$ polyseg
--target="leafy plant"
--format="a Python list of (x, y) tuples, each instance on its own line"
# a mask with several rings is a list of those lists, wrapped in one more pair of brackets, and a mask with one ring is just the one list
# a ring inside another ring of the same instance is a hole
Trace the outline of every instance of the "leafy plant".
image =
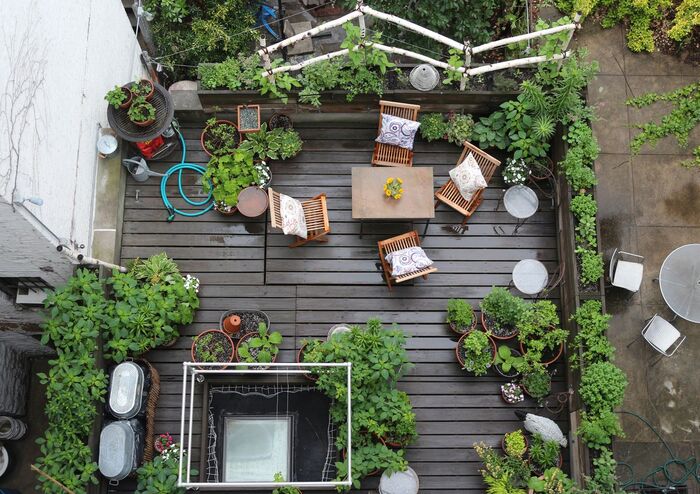
[(442, 113), (426, 113), (420, 117), (420, 130), (421, 136), (429, 142), (444, 138), (447, 133), (448, 124), (446, 122)]
[(485, 375), (493, 362), (492, 345), (487, 333), (477, 330), (473, 330), (465, 337), (462, 345), (463, 349), (463, 356), (464, 362), (463, 369), (473, 373), (476, 376)]
[(235, 206), (238, 201), (238, 194), (245, 188), (259, 182), (259, 173), (254, 164), (252, 151), (239, 147), (233, 154), (212, 157), (203, 176), (202, 185), (205, 192), (212, 192), (215, 201), (230, 206)]
[(526, 309), (526, 303), (520, 298), (513, 295), (506, 289), (502, 287), (493, 287), (491, 291), (485, 296), (480, 305), (482, 312), (494, 321), (500, 328), (512, 327), (516, 326), (521, 316)]
[(529, 450), (529, 459), (536, 465), (538, 470), (542, 472), (550, 468), (557, 467), (560, 453), (560, 446), (558, 442), (549, 440), (544, 440), (539, 434), (535, 433), (532, 437), (531, 444)]
[(593, 458), (593, 474), (592, 478), (587, 478), (586, 494), (595, 494), (599, 493), (610, 494), (624, 494), (618, 487), (617, 476), (616, 474), (617, 464), (610, 449), (603, 448), (597, 458)]
[(579, 280), (582, 285), (586, 285), (596, 283), (603, 275), (604, 269), (602, 255), (595, 251), (577, 246), (576, 252), (579, 256), (580, 262)]
[(503, 178), (505, 183), (509, 185), (515, 185), (524, 184), (530, 174), (530, 169), (523, 159), (506, 158), (506, 164), (503, 170)]
[(241, 143), (239, 149), (250, 152), (259, 159), (264, 160), (270, 159), (274, 160), (291, 158), (297, 155), (302, 149), (302, 142), (297, 132), (292, 129), (277, 128), (272, 130), (268, 130), (267, 123), (262, 123), (259, 131), (246, 134), (246, 140)]
[(260, 322), (258, 328), (257, 335), (243, 342), (238, 348), (238, 356), (241, 361), (252, 363), (256, 362), (261, 363), (271, 363), (279, 352), (279, 347), (282, 342), (282, 336), (278, 331), (269, 332), (266, 323)]
[(576, 218), (578, 219), (586, 217), (594, 217), (597, 213), (597, 203), (590, 194), (580, 194), (572, 198), (570, 206), (571, 211)]
[(525, 368), (526, 364), (525, 358), (514, 353), (511, 348), (506, 345), (500, 345), (496, 353), (495, 364), (501, 369), (504, 374), (509, 374), (512, 369), (519, 373)]
[(138, 258), (133, 261), (129, 267), (129, 272), (138, 280), (147, 282), (151, 284), (155, 284), (163, 282), (171, 284), (179, 280), (177, 277), (180, 273), (178, 266), (173, 260), (169, 258), (165, 252), (155, 254), (145, 260)]
[[(610, 360), (613, 358), (615, 349), (608, 339), (605, 334), (609, 326), (610, 315), (602, 313), (602, 304), (596, 300), (590, 300), (583, 303), (572, 316), (571, 319), (576, 322), (579, 327), (574, 340), (574, 344), (579, 348), (579, 356), (580, 363), (587, 366), (593, 363)], [(579, 361), (572, 360), (570, 364), (574, 367), (579, 367)]]
[(534, 398), (543, 398), (549, 394), (551, 390), (551, 377), (545, 367), (540, 364), (533, 364), (528, 370), (524, 371), (522, 379), (522, 384), (530, 395)]
[(240, 54), (234, 57), (230, 57), (220, 63), (206, 64), (200, 64), (198, 67), (198, 74), (202, 89), (208, 90), (217, 89), (228, 89), (232, 91), (244, 89), (253, 90), (258, 88), (256, 77), (260, 71), (261, 61), (260, 57), (256, 54), (249, 56), (244, 56)]
[(320, 98), (321, 92), (333, 89), (339, 86), (343, 79), (342, 71), (345, 65), (339, 58), (323, 61), (303, 67), (300, 80), (301, 80), (302, 88), (299, 93), (299, 102), (307, 104), (311, 104), (316, 107), (320, 107), (321, 103)]
[(239, 140), (238, 130), (235, 127), (227, 122), (219, 122), (215, 116), (207, 120), (204, 135), (204, 144), (207, 150), (213, 155), (219, 156), (233, 153)]
[(521, 313), (517, 323), (519, 331), (518, 339), (522, 342), (527, 342), (532, 339), (539, 339), (544, 337), (559, 325), (560, 321), (555, 304), (548, 300), (538, 300), (538, 301), (527, 305), (525, 310)]
[(517, 430), (505, 434), (504, 439), (505, 453), (510, 456), (521, 458), (523, 457), (526, 451), (527, 447), (525, 436), (522, 430)]
[(485, 491), (489, 494), (525, 494), (524, 486), (526, 486), (530, 476), (530, 468), (526, 460), (522, 457), (507, 455), (500, 455), (490, 447), (482, 443), (478, 443), (473, 445), (477, 454), (482, 460), (484, 467), (480, 472), (484, 478), (484, 482), (490, 487)]
[[(272, 494), (302, 494), (300, 490), (295, 487), (288, 486), (286, 487), (279, 487), (272, 491)], [(284, 482), (285, 480), (281, 472), (277, 472), (274, 476), (274, 482)]]
[(576, 234), (576, 240), (578, 245), (582, 245), (594, 250), (597, 246), (596, 218), (593, 216), (584, 216), (579, 218), (575, 228)]
[[(137, 470), (137, 479), (138, 481), (135, 494), (185, 494), (187, 489), (178, 486), (178, 476), (180, 472), (180, 446), (176, 444), (165, 450), (162, 454), (157, 456), (151, 461), (146, 463)], [(196, 476), (199, 472), (195, 469), (191, 469), (190, 474)], [(184, 472), (185, 463), (183, 462), (182, 467)]]
[(134, 96), (132, 103), (128, 110), (127, 114), (130, 120), (135, 123), (146, 122), (155, 119), (156, 113), (155, 107), (142, 96)]
[(221, 333), (209, 332), (197, 336), (194, 343), (194, 356), (196, 361), (201, 363), (222, 362), (226, 362), (230, 360), (233, 352), (231, 345), (225, 337)]
[(461, 114), (452, 114), (447, 122), (447, 132), (446, 130), (447, 140), (451, 143), (456, 144), (461, 147), (465, 141), (469, 141), (471, 139), (474, 123), (471, 115)]
[(117, 110), (123, 103), (127, 101), (128, 97), (127, 93), (125, 92), (125, 88), (120, 87), (115, 85), (113, 89), (106, 94), (104, 99)]
[(582, 374), (579, 392), (588, 412), (592, 414), (598, 414), (603, 411), (613, 409), (621, 405), (624, 397), (624, 393), (628, 383), (625, 373), (613, 364), (609, 362), (597, 362), (588, 366)]
[[(700, 83), (696, 82), (665, 94), (651, 93), (626, 101), (628, 105), (638, 108), (646, 107), (658, 102), (664, 102), (672, 105), (672, 110), (663, 116), (660, 123), (653, 122), (637, 125), (641, 132), (635, 136), (630, 144), (633, 154), (637, 154), (645, 143), (653, 146), (661, 139), (672, 134), (676, 138), (678, 145), (683, 148), (687, 147), (690, 132), (700, 123)], [(687, 167), (700, 167), (700, 145), (693, 150), (694, 158), (684, 161), (683, 165)]]
[[(273, 77), (269, 77), (265, 69), (261, 68), (255, 73), (254, 80), (258, 85), (260, 94), (264, 95), (268, 94), (270, 98), (275, 98), (280, 99), (283, 103), (287, 103), (288, 99), (287, 92), (291, 90), (295, 87), (300, 87), (301, 83), (294, 77), (287, 72), (278, 72)], [(271, 68), (275, 68), (283, 64), (282, 59), (274, 59), (271, 64)]]
[(693, 31), (700, 23), (700, 3), (696, 0), (682, 0), (676, 8), (672, 26), (668, 33), (669, 37), (676, 41), (681, 42), (690, 36)]
[(612, 410), (604, 410), (596, 415), (592, 415), (585, 412), (582, 415), (582, 419), (579, 427), (576, 432), (586, 444), (589, 448), (598, 449), (605, 447), (609, 447), (612, 443), (613, 437), (625, 437), (619, 418)]
[(536, 493), (553, 494), (582, 494), (573, 481), (563, 472), (558, 468), (554, 467), (545, 470), (541, 478), (537, 477), (531, 477), (528, 483), (528, 487)]
[(475, 319), (474, 311), (470, 304), (466, 300), (460, 299), (449, 299), (447, 307), (447, 322), (454, 325), (455, 329), (461, 332), (465, 331), (471, 327)]
[(149, 80), (144, 79), (135, 81), (131, 86), (130, 89), (135, 99), (135, 102), (141, 96), (144, 100), (153, 89), (152, 83)]

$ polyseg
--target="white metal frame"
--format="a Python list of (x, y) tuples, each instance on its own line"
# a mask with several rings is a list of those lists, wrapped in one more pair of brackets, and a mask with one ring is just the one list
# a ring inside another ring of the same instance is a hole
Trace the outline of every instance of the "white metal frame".
[[(274, 80), (274, 74), (284, 72), (297, 71), (308, 65), (348, 54), (349, 50), (345, 49), (308, 59), (300, 63), (271, 68), (270, 53), (327, 30), (340, 26), (357, 18), (362, 29), (363, 39), (365, 34), (364, 23), (364, 15), (368, 15), (394, 24), (432, 39), (464, 54), (465, 67), (454, 67), (446, 63), (409, 50), (388, 46), (366, 40), (362, 45), (390, 53), (405, 56), (445, 69), (462, 73), (463, 82), (466, 77), (508, 68), (517, 67), (549, 61), (561, 61), (572, 54), (567, 49), (575, 30), (580, 28), (581, 15), (577, 13), (571, 23), (490, 42), (474, 47), (466, 40), (462, 43), (402, 18), (376, 10), (364, 4), (362, 0), (357, 0), (355, 9), (346, 15), (285, 39), (268, 47), (261, 38), (261, 47), (257, 53), (262, 58), (264, 69), (260, 75)], [(472, 55), (503, 46), (554, 34), (565, 31), (570, 32), (564, 47), (564, 52), (550, 56), (535, 56), (495, 63), (471, 68)], [(463, 83), (460, 89), (465, 89)]]
[(614, 284), (614, 279), (615, 271), (617, 267), (617, 261), (622, 260), (643, 264), (644, 262), (644, 257), (636, 254), (634, 254), (619, 250), (615, 248), (611, 257), (610, 262), (609, 269), (610, 283), (614, 286), (618, 286)]
[[(673, 356), (678, 349), (687, 337), (679, 332), (679, 336), (671, 345), (666, 351), (662, 350), (654, 344), (654, 342), (647, 338), (647, 333), (652, 326), (652, 325), (656, 320), (660, 320), (677, 330), (673, 325), (657, 314), (655, 314), (648, 322), (643, 329), (641, 333), (647, 343), (658, 352), (664, 356), (669, 357)], [(667, 350), (671, 350), (670, 352)]]
[[(352, 436), (348, 434), (347, 456), (348, 466), (348, 478), (342, 481), (318, 482), (307, 481), (301, 482), (193, 482), (191, 478), (191, 458), (193, 429), (195, 385), (207, 375), (280, 374), (308, 374), (313, 367), (334, 367), (347, 369), (347, 421), (348, 430), (352, 430), (352, 401), (351, 397), (352, 389), (352, 363), (276, 363), (264, 364), (270, 367), (264, 370), (250, 368), (261, 365), (257, 363), (215, 363), (183, 362), (182, 401), (180, 432), (180, 440), (181, 444), (179, 464), (178, 483), (179, 487), (204, 490), (237, 489), (253, 489), (268, 490), (280, 487), (294, 487), (306, 489), (325, 489), (352, 486)], [(185, 436), (185, 421), (188, 421), (187, 436)], [(189, 390), (189, 407), (186, 403)], [(187, 452), (186, 465), (183, 464)], [(183, 479), (183, 469), (185, 473)]]

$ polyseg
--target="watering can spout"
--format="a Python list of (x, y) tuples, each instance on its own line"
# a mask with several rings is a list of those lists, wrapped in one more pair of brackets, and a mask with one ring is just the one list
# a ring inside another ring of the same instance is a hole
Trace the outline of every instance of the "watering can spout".
[(150, 176), (162, 177), (165, 175), (163, 174), (151, 171), (144, 158), (138, 157), (132, 157), (134, 158), (123, 159), (122, 164), (137, 182), (145, 182)]

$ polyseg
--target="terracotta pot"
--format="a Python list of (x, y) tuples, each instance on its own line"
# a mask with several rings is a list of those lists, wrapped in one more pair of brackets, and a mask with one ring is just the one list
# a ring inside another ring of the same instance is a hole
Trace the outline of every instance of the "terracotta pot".
[(152, 81), (148, 79), (140, 79), (139, 84), (147, 83), (150, 87), (150, 91), (145, 97), (146, 100), (149, 101), (151, 100), (153, 96), (155, 91), (155, 87)]
[[(553, 357), (549, 360), (542, 362), (541, 361), (542, 365), (547, 366), (557, 361), (560, 357), (563, 352), (564, 344), (565, 343), (561, 342), (558, 351), (552, 353)], [(527, 353), (525, 347), (521, 341), (519, 345), (522, 355), (525, 355)]]
[(132, 121), (133, 124), (140, 127), (147, 127), (151, 125), (155, 122), (155, 119), (151, 119), (141, 122), (136, 122)]
[[(309, 343), (304, 343), (298, 351), (296, 359), (297, 363), (302, 363), (303, 361), (303, 354), (304, 350), (308, 344)], [(314, 382), (318, 380), (318, 377), (314, 375), (310, 374), (303, 374), (304, 377), (308, 380)]]
[[(236, 346), (236, 357), (239, 362), (241, 361), (238, 355), (238, 350), (244, 342), (258, 334), (255, 332), (250, 332), (240, 337)], [(272, 359), (272, 363), (276, 362), (278, 354), (274, 355)], [(260, 367), (265, 368), (269, 367), (264, 363), (260, 363)]]
[[(508, 404), (516, 404), (521, 402), (522, 401), (516, 402), (512, 402), (507, 399), (506, 398), (504, 393), (502, 389), (501, 390), (501, 396), (504, 402)], [(522, 385), (518, 384), (517, 386), (524, 392), (524, 388)]]
[(240, 331), (241, 325), (241, 318), (237, 315), (233, 314), (224, 319), (223, 324), (223, 328), (224, 332), (230, 335), (236, 334)]
[(205, 127), (200, 135), (200, 144), (203, 151), (209, 156), (213, 156), (213, 153), (206, 147), (205, 142), (205, 137), (208, 130), (213, 125), (230, 125), (236, 130), (235, 134), (236, 138), (234, 140), (235, 142), (234, 147), (237, 147), (241, 141), (241, 137), (239, 133), (235, 123), (227, 120), (216, 120), (212, 125), (208, 125)]
[(121, 104), (119, 108), (123, 110), (127, 110), (130, 107), (133, 100), (133, 95), (129, 88), (125, 86), (122, 86), (121, 88), (123, 92), (127, 95), (127, 100), (123, 103)]
[[(203, 335), (210, 333), (219, 333), (223, 335), (231, 346), (231, 354), (227, 362), (231, 362), (234, 360), (236, 347), (235, 346), (232, 339), (224, 332), (218, 329), (209, 329), (211, 330), (206, 330), (198, 334), (193, 340), (191, 348), (191, 357), (193, 362), (199, 362), (195, 356), (195, 350), (197, 342)], [(222, 368), (227, 368), (225, 367), (219, 367)]]
[[(505, 441), (505, 434), (501, 439), (501, 448), (504, 453), (506, 452)], [(527, 438), (527, 435), (523, 434), (523, 436), (525, 440), (525, 453), (526, 453), (529, 447), (529, 442)]]
[[(293, 124), (292, 119), (289, 115), (282, 113), (274, 113), (268, 120), (268, 129), (271, 130), (275, 128), (293, 129)], [(277, 122), (284, 121), (285, 117), (288, 121), (288, 126), (274, 124)]]
[(459, 335), (462, 335), (471, 331), (475, 329), (476, 327), (477, 322), (477, 318), (476, 314), (474, 314), (472, 323), (470, 327), (465, 331), (459, 331), (454, 323), (450, 322), (448, 322), (448, 324), (451, 330), (455, 333)]
[(217, 204), (215, 202), (213, 209), (218, 213), (224, 216), (230, 217), (236, 214), (238, 210), (237, 207), (233, 207), (229, 210), (227, 211), (220, 208), (219, 208)]
[[(464, 361), (461, 354), (460, 349), (462, 346), (463, 341), (471, 332), (470, 330), (459, 339), (457, 344), (455, 348), (455, 352), (456, 356), (458, 362), (463, 369), (464, 366)], [(487, 336), (491, 345), (491, 356), (492, 354), (491, 361), (492, 365), (495, 358), (496, 350), (496, 345), (494, 340), (489, 336)]]
[[(491, 331), (491, 337), (497, 340), (505, 341), (510, 340), (516, 337), (519, 331), (514, 327), (514, 331), (511, 335), (505, 336), (497, 336)], [(491, 330), (487, 323), (487, 320), (484, 312), (482, 311), (481, 315), (481, 319), (482, 325), (485, 331)]]

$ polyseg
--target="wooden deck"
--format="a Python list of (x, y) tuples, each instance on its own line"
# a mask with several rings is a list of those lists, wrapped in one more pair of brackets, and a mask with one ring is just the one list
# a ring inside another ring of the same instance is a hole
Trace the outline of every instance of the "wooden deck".
[[(408, 450), (408, 460), (420, 476), (422, 494), (452, 494), (484, 491), (472, 443), (482, 441), (496, 446), (504, 433), (520, 427), (512, 409), (500, 399), (499, 384), (506, 381), (493, 373), (479, 378), (466, 376), (455, 361), (455, 338), (444, 323), (447, 298), (467, 298), (475, 308), (492, 285), (508, 285), (514, 264), (522, 258), (538, 258), (553, 270), (558, 263), (554, 213), (548, 200), (541, 201), (541, 210), (522, 227), (518, 236), (498, 236), (494, 232), (495, 225), (514, 225), (515, 220), (501, 208), (495, 211), (503, 187), (501, 176), (495, 177), (481, 207), (469, 222), (469, 229), (462, 237), (443, 228), (460, 222), (462, 217), (441, 204), (422, 244), (440, 271), (423, 280), (388, 291), (377, 268), (377, 241), (412, 229), (412, 224), (368, 224), (363, 238), (359, 238), (359, 223), (351, 219), (351, 167), (369, 165), (376, 129), (376, 113), (348, 119), (338, 114), (294, 123), (304, 142), (304, 151), (293, 160), (272, 164), (274, 189), (300, 199), (327, 192), (332, 233), (327, 243), (288, 249), (290, 238), (270, 229), (267, 216), (251, 220), (238, 215), (228, 219), (212, 211), (198, 218), (179, 217), (169, 224), (159, 194), (159, 179), (137, 184), (129, 177), (126, 192), (121, 251), (122, 262), (164, 251), (176, 260), (183, 271), (201, 278), (201, 307), (194, 324), (182, 329), (183, 336), (173, 348), (153, 351), (147, 356), (161, 372), (162, 394), (157, 415), (157, 432), (179, 432), (182, 361), (190, 359), (191, 336), (218, 325), (220, 314), (227, 309), (260, 309), (270, 316), (273, 328), (285, 335), (280, 361), (292, 362), (303, 338), (324, 337), (329, 327), (339, 322), (362, 323), (375, 315), (387, 323), (398, 323), (411, 337), (407, 347), (415, 368), (400, 384), (410, 395), (418, 420), (419, 439)], [(436, 188), (444, 182), (461, 149), (446, 142), (432, 143), (417, 142), (413, 166), (433, 166)], [(198, 145), (202, 122), (182, 125), (187, 142), (189, 163), (207, 162)], [(178, 151), (170, 161), (150, 166), (161, 172), (180, 159)], [(562, 365), (555, 378), (555, 392), (564, 390)], [(377, 485), (374, 478), (363, 482), (363, 492)], [(199, 189), (191, 180), (186, 190), (193, 194)], [(534, 409), (535, 404), (529, 400), (523, 408)], [(569, 429), (562, 414), (562, 427)], [(414, 225), (422, 233), (423, 223)]]

